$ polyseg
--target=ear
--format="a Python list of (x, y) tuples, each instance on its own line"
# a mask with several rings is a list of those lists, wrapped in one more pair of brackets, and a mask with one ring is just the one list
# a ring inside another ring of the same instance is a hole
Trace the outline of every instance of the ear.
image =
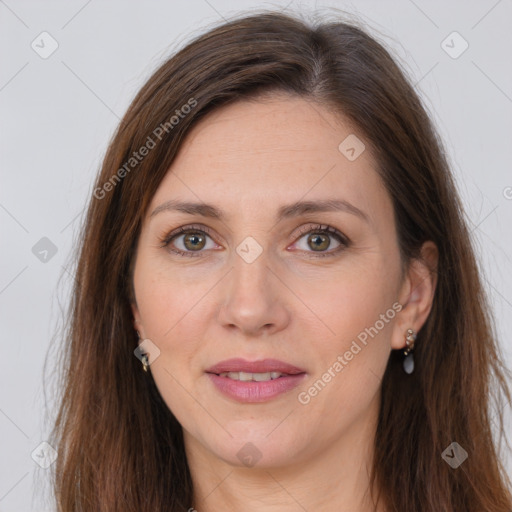
[(130, 305), (131, 307), (133, 318), (133, 324), (134, 328), (139, 334), (141, 339), (145, 339), (145, 336), (140, 314), (137, 304), (136, 304), (134, 300)]
[(402, 310), (397, 315), (393, 330), (391, 344), (393, 349), (401, 349), (405, 347), (405, 334), (408, 329), (413, 329), (416, 333), (420, 331), (427, 319), (432, 307), (437, 280), (438, 248), (432, 241), (427, 241), (422, 245), (420, 258), (411, 261), (399, 294), (399, 302), (402, 306)]

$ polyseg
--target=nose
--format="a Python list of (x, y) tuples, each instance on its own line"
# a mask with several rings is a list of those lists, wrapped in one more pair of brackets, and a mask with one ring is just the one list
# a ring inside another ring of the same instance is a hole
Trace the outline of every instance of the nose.
[(290, 321), (291, 316), (289, 304), (290, 294), (271, 268), (265, 251), (256, 260), (249, 263), (237, 254), (233, 255), (233, 268), (226, 277), (226, 282), (222, 288), (223, 292), (222, 305), (219, 311), (219, 321), (222, 326), (233, 331), (237, 330), (241, 333), (248, 336), (258, 336), (274, 334), (286, 328)]

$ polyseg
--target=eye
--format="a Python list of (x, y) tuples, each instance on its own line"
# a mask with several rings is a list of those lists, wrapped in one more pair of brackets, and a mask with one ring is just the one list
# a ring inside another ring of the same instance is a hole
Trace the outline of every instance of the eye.
[[(350, 245), (350, 241), (336, 229), (328, 225), (307, 225), (299, 231), (300, 238), (295, 244), (297, 248), (309, 254), (310, 257), (319, 257), (334, 256)], [(201, 256), (205, 249), (216, 249), (220, 247), (212, 240), (212, 236), (209, 229), (205, 226), (193, 226), (180, 227), (163, 237), (160, 241), (160, 247), (166, 247), (171, 252), (183, 256), (192, 257)]]
[[(307, 226), (301, 230), (300, 234), (302, 235), (296, 243), (299, 249), (311, 253), (317, 253), (310, 256), (317, 257), (333, 256), (349, 246), (349, 242), (347, 238), (334, 228), (327, 225), (317, 225), (313, 226)], [(330, 248), (334, 250), (327, 251)]]
[(161, 247), (168, 247), (169, 251), (182, 256), (199, 256), (203, 249), (215, 249), (217, 246), (210, 237), (208, 228), (203, 226), (199, 228), (192, 226), (183, 226), (165, 236), (161, 241)]

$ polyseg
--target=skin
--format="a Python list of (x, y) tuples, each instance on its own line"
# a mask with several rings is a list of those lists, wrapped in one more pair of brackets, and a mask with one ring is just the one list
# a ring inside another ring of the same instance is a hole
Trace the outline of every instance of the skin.
[[(183, 427), (185, 445), (195, 491), (193, 506), (200, 512), (220, 510), (289, 511), (306, 510), (373, 511), (367, 494), (382, 377), (391, 350), (405, 347), (405, 330), (420, 330), (430, 312), (435, 286), (436, 247), (429, 241), (422, 247), (426, 264), (415, 260), (402, 271), (391, 200), (378, 175), (375, 162), (368, 148), (354, 161), (349, 161), (337, 148), (350, 133), (364, 140), (364, 136), (325, 106), (299, 98), (278, 94), (252, 101), (242, 101), (214, 112), (194, 128), (153, 198), (139, 237), (134, 272), (134, 325), (143, 339), (148, 338), (161, 350), (149, 368), (162, 397)], [(273, 357), (305, 369), (307, 376), (298, 388), (263, 403), (239, 403), (219, 393), (204, 371), (214, 364), (234, 356), (253, 361)], [(362, 331), (376, 323), (397, 302), (403, 307), (306, 406), (298, 402), (297, 393), (308, 389), (344, 354)], [(368, 215), (368, 222), (347, 211), (309, 213), (275, 222), (277, 208), (301, 200), (328, 199), (345, 199)], [(171, 253), (170, 246), (193, 252), (182, 234), (164, 248), (161, 240), (178, 227), (191, 225), (210, 228), (205, 244), (192, 258)], [(223, 221), (176, 211), (164, 211), (152, 216), (154, 209), (171, 199), (211, 203), (226, 213)], [(317, 224), (332, 226), (351, 241), (347, 247), (329, 234), (330, 246), (321, 250), (333, 256), (321, 257), (305, 233), (318, 233)], [(235, 250), (247, 236), (255, 238), (263, 252), (249, 264)], [(253, 467), (246, 467), (236, 455), (250, 441), (262, 457)]]

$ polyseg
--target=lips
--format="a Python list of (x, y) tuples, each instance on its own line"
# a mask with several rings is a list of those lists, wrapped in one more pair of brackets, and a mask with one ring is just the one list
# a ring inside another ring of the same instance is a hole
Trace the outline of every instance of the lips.
[(276, 372), (287, 375), (296, 375), (305, 373), (306, 371), (295, 366), (276, 359), (266, 359), (259, 361), (255, 361), (251, 362), (241, 358), (235, 358), (219, 362), (205, 371), (208, 373), (219, 375), (222, 373), (236, 372), (253, 373), (267, 373)]
[(286, 393), (297, 387), (306, 376), (306, 372), (297, 366), (274, 359), (264, 359), (260, 361), (249, 361), (239, 358), (222, 361), (206, 370), (206, 375), (218, 391), (226, 397), (242, 403), (249, 403), (266, 402)]
[(241, 403), (251, 403), (266, 402), (286, 393), (297, 387), (306, 376), (306, 371), (293, 365), (274, 359), (268, 359), (252, 362), (238, 358), (223, 361), (209, 368), (206, 372), (209, 379), (222, 395)]

